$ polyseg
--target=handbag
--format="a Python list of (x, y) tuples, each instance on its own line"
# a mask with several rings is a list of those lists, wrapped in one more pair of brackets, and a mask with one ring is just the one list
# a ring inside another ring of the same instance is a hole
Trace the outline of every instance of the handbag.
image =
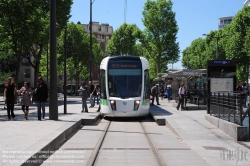
[(153, 98), (152, 94), (151, 96), (150, 94), (150, 100), (154, 99)]
[(33, 92), (32, 101), (37, 101), (37, 87)]

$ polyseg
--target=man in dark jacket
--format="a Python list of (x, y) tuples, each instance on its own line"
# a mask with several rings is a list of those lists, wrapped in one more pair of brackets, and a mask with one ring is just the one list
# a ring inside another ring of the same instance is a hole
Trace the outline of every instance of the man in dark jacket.
[(38, 120), (41, 120), (41, 109), (42, 107), (43, 115), (43, 120), (45, 117), (45, 102), (49, 101), (48, 100), (48, 89), (46, 84), (45, 84), (43, 79), (41, 78), (43, 77), (38, 77), (38, 85), (35, 91), (36, 98), (38, 110)]
[(88, 87), (86, 86), (85, 82), (82, 82), (81, 85), (80, 89), (78, 91), (82, 97), (82, 112), (84, 112), (84, 109), (87, 114), (88, 112), (87, 103), (87, 99), (89, 95)]
[(160, 85), (157, 84), (151, 88), (151, 95), (153, 96), (151, 105), (153, 106), (154, 104), (154, 98), (156, 98), (157, 105), (161, 105), (159, 103), (159, 99), (158, 94), (159, 96), (159, 90), (158, 86)]

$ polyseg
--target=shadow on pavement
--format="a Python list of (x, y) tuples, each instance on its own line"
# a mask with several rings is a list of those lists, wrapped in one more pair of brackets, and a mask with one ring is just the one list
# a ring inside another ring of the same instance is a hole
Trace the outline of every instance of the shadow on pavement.
[(155, 116), (167, 116), (172, 115), (172, 113), (163, 108), (159, 106), (153, 105), (155, 106), (150, 106), (150, 113), (154, 115)]

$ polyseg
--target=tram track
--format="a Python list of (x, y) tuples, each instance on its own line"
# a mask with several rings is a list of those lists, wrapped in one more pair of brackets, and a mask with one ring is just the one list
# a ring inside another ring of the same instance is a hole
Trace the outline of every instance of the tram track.
[(151, 150), (155, 156), (156, 159), (159, 166), (164, 166), (165, 164), (164, 165), (156, 149), (148, 135), (145, 128), (142, 123), (143, 122), (139, 121), (143, 131), (148, 142), (150, 146)]
[[(104, 130), (99, 139), (94, 150), (93, 150), (92, 154), (87, 163), (88, 166), (94, 166), (98, 160), (99, 152), (102, 150), (114, 150), (114, 148), (103, 148), (103, 144), (105, 140), (106, 136), (108, 132), (112, 132), (113, 131), (109, 131), (109, 129), (111, 125), (112, 121), (108, 121), (107, 125), (106, 125)], [(144, 134), (148, 143), (148, 144), (150, 148), (115, 148), (117, 150), (140, 150), (151, 150), (159, 166), (165, 166), (165, 165), (157, 151), (157, 149), (154, 145), (149, 136), (148, 133), (147, 133), (142, 121), (138, 121), (140, 124), (142, 130), (142, 134)]]
[(109, 121), (106, 126), (101, 136), (100, 137), (99, 141), (98, 141), (96, 146), (92, 154), (90, 159), (89, 160), (87, 164), (89, 166), (94, 166), (96, 160), (99, 152), (100, 150), (106, 135), (108, 130), (111, 123), (111, 121)]

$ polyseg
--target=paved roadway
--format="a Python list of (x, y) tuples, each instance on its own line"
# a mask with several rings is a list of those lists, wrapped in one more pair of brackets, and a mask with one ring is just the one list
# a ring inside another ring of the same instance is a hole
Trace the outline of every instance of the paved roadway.
[[(172, 103), (168, 103), (165, 99), (160, 101), (161, 105), (151, 107), (149, 111), (161, 111), (164, 118), (166, 118), (171, 130), (165, 126), (159, 126), (154, 122), (149, 119), (144, 119), (143, 124), (149, 136), (160, 155), (166, 165), (201, 165), (221, 165), (249, 165), (250, 157), (250, 142), (237, 142), (226, 134), (205, 120), (206, 111), (201, 110), (197, 111), (177, 111)], [(99, 114), (96, 113), (97, 107), (88, 109), (90, 113), (80, 113), (81, 109), (81, 103), (80, 98), (68, 98), (68, 115), (63, 115), (63, 105), (62, 96), (59, 96), (59, 121), (48, 121), (48, 107), (46, 107), (46, 119), (43, 121), (37, 121), (36, 108), (32, 106), (30, 116), (28, 121), (24, 120), (22, 111), (20, 110), (20, 106), (16, 107), (15, 112), (17, 116), (15, 121), (7, 121), (6, 110), (3, 110), (3, 105), (0, 105), (0, 122), (1, 126), (0, 131), (0, 165), (22, 165), (21, 160), (25, 160), (35, 153), (40, 150), (50, 142), (69, 126), (74, 124), (80, 119), (88, 117), (95, 117)], [(111, 127), (107, 135), (108, 139), (100, 153), (100, 159), (99, 157), (95, 165), (140, 165), (157, 165), (152, 156), (147, 149), (148, 145), (145, 141), (145, 137), (143, 137), (136, 121), (125, 122), (117, 120)], [(48, 159), (44, 161), (43, 165), (86, 165), (89, 158), (105, 127), (106, 122), (102, 121), (94, 126), (84, 126), (79, 130), (54, 153)], [(72, 164), (75, 160), (80, 163)], [(117, 151), (117, 147), (122, 148)], [(110, 141), (112, 138), (114, 142)], [(133, 150), (128, 148), (134, 148)]]

